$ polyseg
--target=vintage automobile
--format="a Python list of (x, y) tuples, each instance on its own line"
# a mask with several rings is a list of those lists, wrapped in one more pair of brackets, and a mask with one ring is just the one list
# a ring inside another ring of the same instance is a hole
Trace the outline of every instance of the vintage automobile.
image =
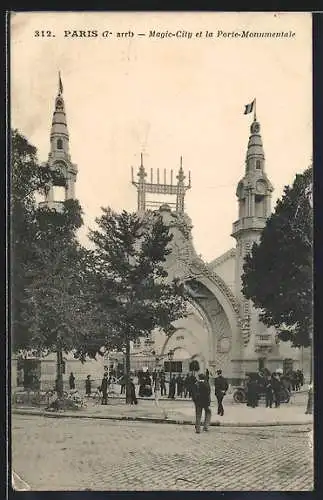
[[(234, 402), (239, 403), (247, 403), (247, 389), (246, 384), (236, 387), (233, 393), (233, 398)], [(280, 403), (288, 403), (290, 400), (290, 392), (286, 386), (283, 380), (283, 386), (281, 390), (280, 399)], [(265, 398), (265, 391), (261, 384), (259, 384), (259, 391), (258, 395), (259, 399)], [(251, 378), (258, 379), (258, 373), (250, 373), (245, 374)]]

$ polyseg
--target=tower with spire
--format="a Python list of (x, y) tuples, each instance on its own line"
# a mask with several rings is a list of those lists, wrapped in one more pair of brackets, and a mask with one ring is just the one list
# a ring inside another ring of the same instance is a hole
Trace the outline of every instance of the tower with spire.
[(245, 172), (244, 176), (238, 183), (236, 194), (238, 201), (238, 219), (233, 224), (232, 235), (236, 240), (235, 283), (236, 289), (235, 293), (241, 305), (242, 330), (245, 344), (249, 342), (250, 331), (253, 330), (252, 319), (252, 306), (251, 302), (245, 299), (242, 293), (242, 282), (243, 266), (246, 255), (250, 252), (254, 243), (259, 241), (261, 233), (266, 225), (266, 221), (271, 213), (271, 196), (273, 191), (273, 187), (268, 178), (265, 171), (265, 158), (261, 135), (260, 134), (260, 124), (255, 114), (250, 129), (250, 133), (245, 162)]
[[(69, 151), (69, 136), (66, 119), (65, 106), (63, 96), (63, 87), (60, 73), (59, 72), (58, 91), (55, 100), (55, 107), (53, 115), (50, 136), (50, 151), (48, 157), (48, 161), (42, 166), (58, 173), (56, 180), (52, 180), (46, 192), (45, 201), (41, 204), (50, 208), (60, 210), (63, 201), (75, 198), (75, 185), (77, 174), (77, 166), (71, 162), (71, 157)], [(56, 193), (56, 187), (63, 187), (63, 195), (58, 199)]]

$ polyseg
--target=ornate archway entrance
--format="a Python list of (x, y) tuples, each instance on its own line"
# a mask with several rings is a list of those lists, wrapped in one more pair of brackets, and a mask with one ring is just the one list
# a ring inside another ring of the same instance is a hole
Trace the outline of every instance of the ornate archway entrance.
[[(186, 190), (190, 188), (192, 184), (184, 185), (185, 178), (181, 163), (177, 178), (177, 184), (172, 184), (172, 173), (170, 184), (166, 182), (166, 171), (163, 184), (159, 182), (159, 172), (157, 172), (157, 183), (153, 183), (153, 177), (151, 173), (151, 183), (146, 182), (146, 173), (142, 161), (138, 171), (139, 182), (132, 181), (138, 191), (138, 214), (148, 222), (152, 215), (151, 209), (158, 209), (160, 214), (173, 236), (170, 246), (172, 251), (167, 257), (165, 265), (170, 280), (177, 278), (184, 284), (189, 298), (189, 313), (187, 317), (174, 322), (174, 332), (170, 337), (166, 337), (164, 333), (159, 331), (153, 333), (155, 351), (166, 357), (168, 350), (178, 351), (182, 349), (189, 353), (191, 359), (199, 359), (202, 369), (209, 368), (213, 370), (220, 367), (226, 372), (227, 376), (234, 377), (236, 373), (240, 371), (237, 365), (241, 356), (241, 341), (239, 317), (239, 307), (235, 297), (230, 289), (218, 275), (214, 273), (195, 251), (192, 238), (192, 224), (190, 219), (184, 211), (184, 198)], [(161, 204), (156, 201), (147, 202), (146, 193), (158, 193), (158, 195), (176, 195), (176, 204)]]

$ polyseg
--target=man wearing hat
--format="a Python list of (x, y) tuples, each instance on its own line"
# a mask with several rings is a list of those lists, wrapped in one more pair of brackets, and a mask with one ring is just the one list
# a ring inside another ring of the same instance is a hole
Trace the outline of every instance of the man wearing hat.
[(215, 391), (215, 395), (217, 399), (218, 405), (218, 415), (223, 416), (224, 414), (224, 410), (222, 402), (225, 395), (228, 389), (228, 384), (227, 379), (222, 376), (222, 370), (217, 370), (217, 376), (214, 381)]
[(203, 429), (204, 431), (208, 431), (209, 423), (210, 425), (211, 416), (210, 403), (211, 405), (210, 392), (210, 387), (209, 383), (205, 379), (205, 374), (199, 374), (198, 379), (192, 386), (192, 398), (195, 405), (195, 409), (196, 417), (195, 427), (196, 433), (200, 433), (201, 420), (203, 408), (204, 409), (205, 415)]

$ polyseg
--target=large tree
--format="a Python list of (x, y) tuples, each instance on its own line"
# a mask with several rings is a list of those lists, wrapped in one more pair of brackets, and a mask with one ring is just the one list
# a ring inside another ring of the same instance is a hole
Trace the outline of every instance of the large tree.
[(268, 326), (275, 326), (279, 333), (280, 340), (291, 341), (293, 346), (309, 346), (311, 341), (313, 296), (312, 275), (312, 209), (310, 200), (312, 177), (312, 168), (308, 168), (303, 174), (297, 175), (292, 186), (286, 186), (282, 198), (278, 201), (274, 212), (268, 220), (261, 236), (260, 243), (254, 245), (251, 254), (247, 257), (244, 265), (243, 286), (243, 292), (246, 297), (252, 300), (256, 307), (261, 309), (261, 319)]
[[(108, 349), (115, 348), (125, 350), (126, 370), (126, 378), (129, 383), (130, 369), (130, 342), (142, 336), (147, 336), (156, 328), (161, 328), (167, 333), (172, 331), (171, 322), (186, 315), (186, 304), (183, 289), (177, 281), (169, 281), (164, 265), (166, 258), (170, 251), (169, 246), (172, 236), (157, 212), (145, 219), (129, 212), (116, 213), (108, 208), (103, 210), (102, 216), (96, 220), (99, 229), (90, 232), (90, 238), (95, 245), (96, 289), (96, 302), (101, 311), (102, 316), (100, 341), (96, 348), (102, 346), (103, 327), (106, 331), (105, 342)], [(129, 402), (130, 395), (128, 383), (125, 400)], [(90, 344), (93, 350), (93, 335)]]
[(25, 294), (25, 271), (31, 258), (30, 253), (36, 230), (36, 213), (37, 205), (35, 197), (36, 193), (43, 192), (50, 179), (49, 171), (40, 168), (37, 161), (36, 150), (17, 130), (13, 130), (11, 136), (11, 180), (10, 215), (10, 227), (11, 287), (13, 346), (14, 350), (21, 347), (28, 341), (28, 332), (23, 318), (25, 314), (24, 298)]
[(57, 352), (57, 388), (61, 396), (63, 387), (62, 378), (63, 352), (69, 352), (80, 343), (91, 317), (86, 302), (87, 288), (90, 272), (88, 252), (79, 245), (76, 234), (77, 230), (82, 224), (81, 208), (77, 200), (69, 200), (61, 204), (60, 210), (52, 210), (45, 206), (40, 207), (36, 199), (37, 192), (43, 192), (52, 180), (58, 181), (58, 174), (46, 168), (38, 167), (36, 149), (15, 130), (12, 135), (11, 233), (12, 264), (11, 268), (12, 288), (12, 345), (14, 351), (27, 351), (39, 355), (53, 352)]

